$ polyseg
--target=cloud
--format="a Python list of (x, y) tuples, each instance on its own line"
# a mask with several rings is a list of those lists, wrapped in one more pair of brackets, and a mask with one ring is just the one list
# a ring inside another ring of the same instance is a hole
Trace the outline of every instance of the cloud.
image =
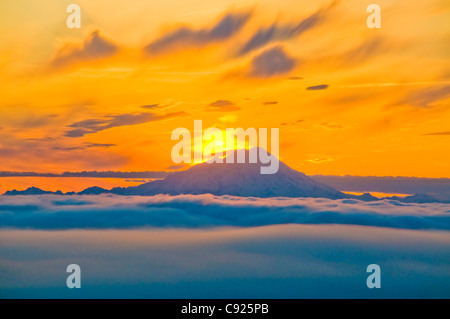
[(140, 107), (147, 109), (153, 109), (158, 107), (160, 105), (158, 104), (151, 104), (147, 105), (143, 105)]
[(31, 108), (27, 108), (26, 113), (21, 113), (21, 117), (17, 116), (18, 113), (6, 114), (0, 114), (0, 121), (8, 125), (8, 127), (21, 128), (36, 128), (46, 126), (55, 123), (55, 117), (53, 114), (47, 115), (38, 114), (33, 112)]
[(303, 78), (304, 77), (294, 76), (290, 76), (292, 77), (288, 77), (287, 79), (292, 80), (302, 80)]
[(298, 124), (303, 122), (306, 120), (302, 119), (298, 119), (298, 120), (291, 122), (284, 122), (279, 125), (282, 125), (284, 126), (289, 125), (298, 125)]
[(67, 200), (67, 197), (52, 195), (28, 196), (0, 196), (0, 228), (60, 229), (83, 228), (114, 228), (171, 227), (202, 228), (230, 226), (249, 227), (283, 224), (329, 224), (358, 225), (410, 229), (433, 229), (450, 230), (450, 204), (429, 203), (425, 204), (404, 203), (393, 200), (385, 200), (373, 202), (366, 202), (350, 199), (332, 200), (321, 198), (276, 198), (264, 199), (248, 197), (206, 195), (186, 195), (172, 196), (166, 195), (126, 197), (109, 195), (87, 196), (76, 195), (70, 199), (93, 203), (83, 205), (81, 210), (78, 205), (55, 205), (55, 201)]
[(56, 146), (51, 149), (58, 150), (68, 151), (75, 150), (83, 150), (91, 148), (109, 148), (115, 146), (116, 146), (116, 144), (100, 143), (83, 143), (82, 145), (78, 146), (68, 147), (64, 147)]
[(148, 54), (160, 54), (173, 49), (184, 48), (189, 46), (200, 47), (214, 42), (226, 40), (235, 34), (244, 26), (250, 15), (247, 13), (229, 13), (224, 16), (216, 25), (195, 30), (189, 27), (182, 27), (162, 36), (146, 46), (144, 49)]
[(118, 47), (114, 44), (101, 36), (99, 31), (93, 31), (85, 41), (81, 45), (69, 44), (66, 45), (58, 51), (51, 62), (51, 66), (56, 67), (61, 67), (75, 62), (95, 60), (109, 57), (118, 52)]
[(93, 202), (74, 199), (65, 199), (61, 200), (57, 200), (53, 201), (53, 204), (56, 206), (77, 206), (90, 205), (94, 204)]
[[(1, 166), (3, 170), (25, 171), (32, 171), (36, 167), (35, 163), (43, 160), (44, 156), (47, 167), (50, 162), (52, 167), (57, 170), (61, 170), (70, 167), (82, 167), (87, 170), (97, 169), (99, 167), (106, 169), (114, 167), (118, 167), (127, 163), (128, 159), (122, 155), (105, 151), (101, 149), (102, 144), (107, 143), (78, 144), (68, 140), (61, 140), (61, 137), (51, 138), (39, 137), (39, 133), (36, 138), (31, 140), (17, 138), (15, 135), (8, 135), (2, 138), (0, 144), (0, 155), (2, 164)], [(88, 147), (90, 152), (77, 152), (77, 156), (73, 156), (72, 152), (63, 149), (67, 148), (81, 146)], [(21, 162), (17, 162), (17, 158), (23, 158), (23, 154), (26, 154), (26, 160)]]
[(450, 97), (450, 85), (445, 85), (447, 86), (442, 86), (432, 87), (418, 91), (414, 92), (399, 102), (395, 103), (395, 105), (399, 105), (406, 104), (415, 106), (423, 108), (427, 108), (431, 107), (436, 103), (442, 100), (444, 100)]
[(97, 119), (89, 119), (76, 122), (68, 126), (71, 130), (67, 131), (65, 135), (69, 137), (81, 137), (87, 134), (91, 134), (108, 129), (116, 127), (125, 126), (129, 126), (134, 125), (171, 118), (188, 114), (184, 112), (175, 112), (167, 114), (163, 115), (159, 115), (154, 113), (120, 114), (122, 115), (107, 116)]
[(341, 125), (336, 123), (332, 123), (324, 122), (325, 123), (321, 123), (320, 126), (321, 126), (328, 129), (341, 129), (345, 127)]
[(358, 64), (363, 62), (373, 57), (386, 50), (386, 45), (385, 41), (378, 37), (367, 40), (363, 43), (355, 48), (350, 50), (343, 54), (338, 57), (339, 61), (343, 64), (347, 66)]
[[(185, 299), (200, 298), (354, 298), (450, 298), (448, 272), (450, 261), (447, 232), (403, 230), (369, 227), (334, 225), (279, 225), (254, 228), (183, 229), (93, 230), (45, 231), (25, 230), (3, 230), (0, 234), (0, 270), (1, 276), (0, 297), (7, 298), (175, 298)], [(70, 263), (80, 264), (82, 271), (82, 289), (67, 289), (64, 284), (68, 274), (64, 271)], [(368, 289), (365, 283), (368, 275), (365, 268), (372, 263), (380, 264), (382, 271), (382, 289)]]
[(218, 107), (234, 105), (234, 103), (230, 101), (226, 100), (218, 100), (209, 104), (211, 106)]
[(207, 108), (208, 111), (218, 111), (229, 112), (241, 110), (241, 108), (237, 106), (232, 102), (227, 100), (217, 100), (217, 101), (210, 103)]
[(138, 172), (109, 171), (89, 171), (75, 172), (67, 171), (60, 174), (50, 173), (29, 172), (7, 171), (0, 171), (0, 177), (84, 177), (107, 178), (147, 178), (151, 179), (162, 178), (166, 177), (172, 173), (163, 171), (144, 171)]
[(316, 156), (316, 157), (306, 160), (311, 163), (318, 164), (330, 162), (335, 161), (335, 158), (326, 156)]
[(286, 54), (282, 47), (278, 46), (271, 49), (269, 49), (256, 56), (251, 63), (249, 74), (252, 77), (267, 78), (284, 74), (290, 71), (295, 67), (296, 61), (292, 58)]
[(280, 25), (275, 23), (269, 27), (261, 28), (245, 43), (239, 51), (238, 54), (240, 56), (262, 47), (274, 41), (287, 40), (300, 35), (308, 30), (313, 28), (323, 21), (326, 15), (327, 11), (333, 7), (336, 2), (334, 2), (326, 8), (317, 11), (297, 24), (285, 25)]
[(423, 134), (422, 135), (428, 136), (445, 135), (450, 135), (450, 131), (444, 131), (440, 132), (436, 132)]
[(326, 84), (322, 84), (324, 85), (319, 85), (307, 87), (306, 90), (323, 90), (328, 88), (330, 86)]
[(276, 101), (267, 101), (262, 103), (264, 104), (262, 105), (275, 105), (279, 103)]

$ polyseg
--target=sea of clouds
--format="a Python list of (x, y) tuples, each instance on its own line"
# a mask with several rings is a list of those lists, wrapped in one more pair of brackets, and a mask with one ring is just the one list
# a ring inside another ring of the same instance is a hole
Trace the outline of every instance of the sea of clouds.
[[(306, 198), (270, 198), (264, 199), (206, 195), (154, 196), (150, 197), (105, 195), (95, 196), (69, 196), (44, 195), (40, 196), (0, 196), (0, 298), (450, 298), (450, 233), (449, 204), (409, 204), (391, 200), (371, 202)], [(81, 268), (82, 278), (81, 289), (67, 289), (66, 284), (68, 264), (78, 264)], [(369, 289), (366, 285), (367, 274), (366, 269), (369, 264), (378, 264), (381, 268), (381, 289)]]
[[(255, 227), (192, 229), (168, 229), (164, 228), (140, 229), (72, 230), (0, 230), (0, 298), (6, 298), (450, 298), (450, 231), (413, 230), (349, 225), (296, 225), (292, 224)], [(67, 266), (74, 263), (81, 267), (81, 289), (70, 289), (66, 288)], [(378, 264), (381, 268), (381, 289), (369, 289), (366, 285), (367, 274), (366, 269), (369, 264)]]
[(415, 203), (404, 203), (387, 199), (379, 201), (367, 202), (351, 199), (334, 200), (319, 198), (261, 198), (205, 195), (195, 195), (120, 196), (107, 194), (107, 195), (62, 196), (54, 195), (26, 196), (0, 196), (0, 228), (57, 229), (90, 228), (88, 229), (160, 227), (195, 228), (232, 226), (249, 227), (283, 224), (347, 224), (412, 229), (431, 229), (450, 230), (450, 204), (434, 203), (419, 204)]

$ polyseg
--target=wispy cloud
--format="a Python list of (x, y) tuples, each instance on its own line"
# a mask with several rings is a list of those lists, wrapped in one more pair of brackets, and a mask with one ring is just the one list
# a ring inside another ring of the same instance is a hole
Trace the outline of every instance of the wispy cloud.
[(80, 137), (89, 134), (97, 133), (97, 132), (116, 127), (136, 125), (180, 116), (188, 114), (184, 112), (175, 112), (161, 115), (153, 113), (122, 114), (110, 116), (106, 116), (102, 118), (88, 119), (73, 123), (68, 126), (71, 130), (67, 131), (65, 135), (68, 137)]
[(237, 55), (243, 55), (260, 48), (272, 42), (290, 39), (300, 35), (308, 30), (313, 28), (323, 21), (327, 12), (336, 4), (335, 0), (332, 4), (325, 8), (319, 10), (309, 16), (296, 24), (281, 24), (275, 23), (268, 27), (261, 28), (242, 46)]
[(428, 136), (436, 136), (440, 135), (443, 136), (450, 135), (450, 131), (444, 131), (440, 132), (435, 132), (423, 134), (423, 135)]
[(69, 43), (57, 51), (55, 56), (51, 62), (51, 67), (61, 67), (76, 62), (82, 61), (97, 60), (103, 58), (109, 57), (118, 52), (119, 48), (114, 44), (101, 36), (99, 31), (94, 31), (89, 36), (82, 44), (77, 44)]
[(159, 54), (170, 50), (182, 48), (189, 46), (200, 47), (214, 42), (226, 40), (238, 32), (244, 25), (247, 21), (250, 15), (249, 13), (230, 13), (222, 17), (219, 22), (211, 27), (206, 27), (199, 29), (193, 29), (189, 27), (182, 27), (163, 35), (149, 44), (144, 49), (147, 54)]
[(217, 101), (210, 103), (207, 108), (208, 111), (221, 111), (228, 112), (237, 111), (241, 109), (241, 108), (235, 105), (236, 104), (228, 100), (217, 100)]
[(296, 76), (292, 76), (287, 78), (289, 80), (301, 80), (304, 78), (302, 77)]
[(66, 147), (56, 146), (51, 149), (58, 150), (70, 151), (75, 150), (85, 150), (91, 148), (109, 148), (115, 146), (116, 146), (116, 144), (102, 143), (83, 143), (83, 144), (78, 146)]
[(140, 107), (147, 109), (153, 109), (159, 107), (159, 104), (149, 104), (147, 105), (143, 105)]
[(386, 41), (379, 37), (373, 37), (375, 38), (370, 38), (366, 40), (361, 44), (337, 57), (338, 61), (342, 64), (346, 66), (350, 66), (364, 62), (373, 57), (377, 56), (381, 52), (385, 50), (387, 46)]
[(403, 99), (394, 104), (397, 105), (407, 104), (419, 107), (426, 108), (433, 106), (433, 104), (437, 103), (450, 97), (450, 84), (445, 86), (436, 86), (425, 89), (415, 91)]
[(323, 122), (325, 123), (321, 123), (320, 126), (321, 126), (328, 129), (341, 129), (345, 127), (339, 124), (335, 123)]

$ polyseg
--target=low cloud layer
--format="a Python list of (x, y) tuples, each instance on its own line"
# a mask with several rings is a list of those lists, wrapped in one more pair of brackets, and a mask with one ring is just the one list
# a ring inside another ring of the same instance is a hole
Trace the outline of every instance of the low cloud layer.
[[(371, 227), (336, 225), (278, 225), (254, 228), (182, 229), (36, 231), (32, 230), (0, 230), (0, 279), (0, 297), (5, 298), (209, 298), (450, 298), (448, 269), (450, 264), (448, 232), (402, 230)], [(71, 262), (79, 264), (82, 271), (82, 289), (68, 289), (65, 285), (68, 274), (64, 271)], [(380, 265), (382, 270), (382, 289), (367, 289), (367, 266), (373, 263)]]
[(159, 54), (173, 49), (177, 49), (181, 47), (197, 46), (198, 47), (206, 45), (213, 42), (222, 41), (227, 39), (239, 31), (245, 24), (249, 17), (249, 13), (229, 13), (222, 18), (218, 23), (211, 27), (207, 27), (199, 29), (193, 29), (189, 27), (182, 27), (164, 35), (152, 42), (145, 47), (145, 51), (150, 54)]
[(105, 228), (175, 227), (192, 228), (231, 226), (249, 227), (282, 224), (348, 224), (409, 229), (433, 229), (450, 230), (450, 204), (417, 204), (403, 203), (393, 200), (387, 200), (372, 202), (364, 202), (357, 200), (336, 200), (305, 198), (278, 198), (262, 199), (227, 196), (206, 195), (182, 195), (178, 196), (160, 195), (148, 197), (125, 197), (110, 195), (65, 197), (53, 195), (0, 197), (0, 227), (44, 229)]

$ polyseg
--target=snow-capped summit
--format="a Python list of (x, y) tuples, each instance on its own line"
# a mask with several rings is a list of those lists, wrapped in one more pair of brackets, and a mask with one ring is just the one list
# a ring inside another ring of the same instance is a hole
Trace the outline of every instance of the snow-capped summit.
[[(227, 163), (225, 158), (224, 163), (203, 163), (195, 165), (184, 171), (177, 172), (170, 175), (163, 180), (154, 181), (134, 187), (122, 188), (116, 188), (112, 190), (113, 193), (131, 195), (143, 195), (166, 194), (174, 195), (181, 194), (199, 194), (210, 193), (216, 195), (225, 195), (263, 197), (320, 197), (336, 199), (346, 197), (344, 194), (328, 186), (314, 180), (302, 173), (292, 169), (280, 161), (278, 171), (274, 174), (261, 174), (260, 167), (265, 165), (258, 160), (257, 163), (248, 163), (249, 150), (246, 150), (246, 163)], [(234, 158), (236, 162), (237, 155), (235, 150)]]

